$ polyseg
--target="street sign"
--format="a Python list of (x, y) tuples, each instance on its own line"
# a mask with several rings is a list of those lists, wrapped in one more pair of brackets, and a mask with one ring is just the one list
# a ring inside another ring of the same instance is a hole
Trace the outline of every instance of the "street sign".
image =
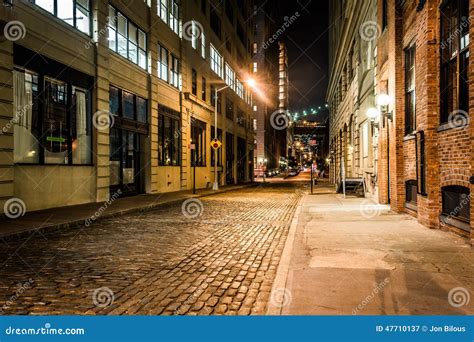
[(222, 143), (217, 139), (213, 139), (211, 142), (211, 147), (216, 150), (220, 148), (222, 145)]

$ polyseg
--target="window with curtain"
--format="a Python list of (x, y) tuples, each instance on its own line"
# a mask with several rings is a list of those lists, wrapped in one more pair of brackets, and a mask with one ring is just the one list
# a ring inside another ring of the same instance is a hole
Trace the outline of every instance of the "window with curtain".
[(206, 166), (206, 123), (199, 120), (193, 119), (191, 126), (191, 139), (192, 139), (191, 143), (195, 145), (195, 150), (191, 152), (192, 158), (192, 165), (200, 167)]
[[(60, 80), (41, 74), (23, 70), (14, 70), (13, 75), (13, 93), (15, 114), (14, 139), (14, 163), (69, 165), (90, 165), (92, 161), (92, 120), (90, 107), (89, 90), (75, 86), (74, 83)], [(43, 110), (40, 113), (38, 105), (41, 101)], [(44, 81), (39, 85), (40, 79)]]
[(143, 69), (147, 69), (147, 38), (146, 33), (134, 24), (125, 16), (111, 5), (109, 5), (109, 13), (108, 30), (109, 48), (113, 51), (128, 59), (133, 63), (137, 65)]
[(180, 145), (181, 141), (180, 118), (179, 112), (177, 112), (165, 106), (159, 105), (158, 112), (159, 116), (158, 121), (158, 160), (159, 166), (180, 166)]
[(461, 111), (468, 112), (469, 108), (469, 77), (468, 73), (469, 57), (469, 29), (470, 25), (469, 8), (469, 0), (451, 0), (445, 2), (441, 10), (441, 40), (440, 44), (441, 66), (440, 98), (441, 102), (441, 112), (440, 121), (442, 124), (448, 122), (450, 118), (450, 114), (456, 111)]
[(38, 109), (39, 93), (38, 74), (30, 72), (13, 71), (13, 89), (14, 127), (14, 163), (31, 163), (35, 164), (39, 162), (39, 140), (41, 135), (39, 131), (39, 116)]
[(90, 4), (89, 0), (30, 0), (36, 5), (40, 7), (72, 26), (84, 33), (90, 36), (90, 20), (91, 16), (90, 11)]

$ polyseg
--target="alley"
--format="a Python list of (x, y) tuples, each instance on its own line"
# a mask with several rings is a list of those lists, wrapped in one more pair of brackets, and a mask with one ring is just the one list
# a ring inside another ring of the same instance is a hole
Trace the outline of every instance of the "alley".
[(249, 188), (189, 201), (184, 205), (166, 206), (154, 211), (107, 219), (86, 227), (48, 234), (38, 232), (26, 240), (16, 242), (0, 241), (0, 314), (164, 314), (168, 315), (221, 314), (265, 314), (272, 284), (284, 245), (292, 217), (302, 193), (297, 184), (283, 183)]

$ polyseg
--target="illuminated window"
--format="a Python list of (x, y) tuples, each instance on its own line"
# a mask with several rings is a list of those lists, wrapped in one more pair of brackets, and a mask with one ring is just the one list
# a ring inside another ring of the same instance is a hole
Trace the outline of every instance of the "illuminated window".
[(54, 15), (68, 24), (76, 28), (82, 32), (90, 36), (90, 5), (89, 0), (41, 0), (32, 0), (33, 3)]

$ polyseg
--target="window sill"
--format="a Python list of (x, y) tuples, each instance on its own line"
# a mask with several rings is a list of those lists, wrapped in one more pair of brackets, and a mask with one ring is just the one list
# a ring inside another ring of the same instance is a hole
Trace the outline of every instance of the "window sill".
[(405, 202), (405, 208), (409, 209), (416, 212), (418, 211), (417, 208), (417, 204), (412, 202)]
[(448, 122), (440, 125), (437, 129), (438, 134), (440, 132), (441, 132), (453, 129), (462, 128), (467, 127), (468, 125), (468, 120), (466, 120), (466, 124), (462, 125), (457, 125), (457, 126), (452, 122)]
[(453, 226), (467, 232), (470, 232), (471, 230), (470, 223), (465, 222), (449, 216), (448, 216), (444, 214), (440, 215), (440, 221), (445, 224), (452, 226)]
[(410, 133), (406, 135), (405, 135), (403, 139), (403, 141), (410, 141), (415, 139), (416, 138), (416, 134), (414, 133)]

